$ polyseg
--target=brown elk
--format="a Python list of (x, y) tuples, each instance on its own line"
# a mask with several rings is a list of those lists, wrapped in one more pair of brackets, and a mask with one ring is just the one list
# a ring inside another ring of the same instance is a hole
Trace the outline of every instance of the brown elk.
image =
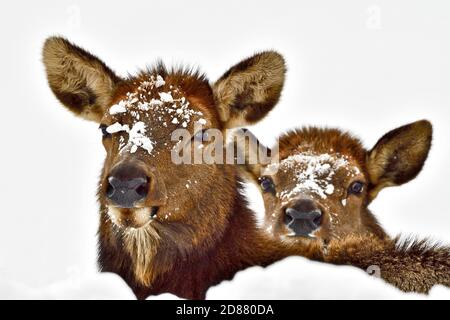
[[(368, 207), (383, 188), (401, 185), (415, 178), (422, 169), (430, 149), (432, 137), (432, 125), (427, 121), (419, 121), (394, 130), (383, 136), (371, 151), (366, 150), (360, 141), (348, 133), (335, 129), (306, 128), (289, 132), (279, 139), (277, 164), (246, 163), (245, 168), (252, 180), (260, 184), (266, 211), (265, 218), (266, 228), (279, 242), (299, 254), (330, 263), (352, 265), (366, 270), (377, 266), (383, 279), (403, 290), (426, 293), (436, 284), (450, 285), (450, 248), (434, 246), (426, 241), (391, 239), (380, 226)], [(246, 143), (246, 159), (259, 150)], [(252, 134), (248, 132), (237, 139), (245, 139)]]
[(233, 165), (209, 164), (176, 165), (171, 160), (171, 151), (176, 143), (171, 140), (171, 133), (178, 128), (194, 129), (194, 122), (200, 122), (205, 129), (216, 128), (220, 130), (259, 121), (274, 107), (278, 100), (284, 83), (285, 65), (282, 56), (272, 51), (259, 53), (235, 65), (213, 84), (209, 83), (205, 76), (199, 73), (183, 69), (168, 70), (161, 63), (134, 76), (122, 79), (95, 56), (59, 37), (51, 37), (44, 44), (43, 58), (50, 88), (62, 104), (79, 117), (99, 123), (103, 134), (103, 144), (107, 153), (97, 190), (100, 205), (99, 250), (98, 264), (102, 271), (116, 273), (123, 277), (140, 299), (152, 294), (168, 292), (186, 298), (204, 298), (208, 287), (233, 276), (237, 271), (252, 265), (266, 265), (280, 258), (282, 253), (272, 241), (258, 230), (252, 213), (247, 207), (241, 191), (237, 168)]

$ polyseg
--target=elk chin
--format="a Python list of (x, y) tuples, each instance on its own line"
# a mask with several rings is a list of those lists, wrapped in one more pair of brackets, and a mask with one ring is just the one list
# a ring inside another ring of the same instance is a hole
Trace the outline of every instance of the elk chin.
[(148, 225), (154, 218), (158, 210), (158, 207), (129, 208), (121, 208), (112, 206), (108, 206), (107, 209), (108, 209), (107, 213), (111, 220), (114, 224), (121, 228), (128, 229), (139, 229), (144, 227)]

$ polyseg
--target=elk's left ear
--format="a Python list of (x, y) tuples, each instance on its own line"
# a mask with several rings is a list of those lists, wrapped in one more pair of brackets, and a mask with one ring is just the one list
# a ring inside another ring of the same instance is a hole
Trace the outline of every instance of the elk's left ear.
[(105, 109), (110, 102), (111, 96), (118, 83), (121, 79), (99, 59), (83, 49), (71, 43), (67, 40), (61, 37), (51, 37), (46, 40), (43, 50), (43, 61), (46, 69), (48, 82), (52, 91), (62, 104), (75, 114), (83, 118), (99, 122), (103, 115)]
[(277, 103), (280, 97), (284, 82), (286, 69), (283, 57), (279, 54), (273, 51), (267, 51), (255, 55), (241, 62), (234, 66), (228, 71), (214, 84), (213, 89), (221, 120), (226, 128), (236, 127), (255, 123), (265, 117)]
[(368, 158), (368, 169), (371, 183), (373, 187), (370, 195), (373, 200), (380, 190), (386, 187), (401, 185), (410, 181), (416, 177), (421, 171), (428, 156), (430, 150), (432, 139), (432, 126), (429, 121), (423, 120), (396, 129), (383, 136), (369, 153)]

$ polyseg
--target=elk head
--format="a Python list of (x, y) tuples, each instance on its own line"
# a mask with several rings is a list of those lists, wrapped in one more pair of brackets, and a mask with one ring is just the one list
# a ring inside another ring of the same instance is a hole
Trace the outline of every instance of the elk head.
[[(384, 187), (401, 185), (415, 178), (422, 169), (430, 149), (432, 137), (432, 125), (427, 121), (419, 121), (394, 130), (383, 136), (371, 150), (366, 150), (358, 139), (347, 133), (334, 129), (306, 128), (289, 132), (280, 138), (278, 148), (279, 163), (264, 165), (247, 162), (245, 168), (254, 182), (259, 184), (262, 192), (266, 211), (265, 221), (268, 231), (285, 242), (292, 245), (318, 242), (322, 245), (349, 235), (362, 235), (369, 234), (382, 239), (387, 237), (367, 207)], [(246, 152), (247, 157), (257, 151), (247, 145)]]
[[(43, 58), (50, 88), (62, 104), (73, 113), (83, 118), (98, 123), (106, 156), (98, 187), (98, 197), (101, 205), (102, 225), (100, 232), (106, 235), (118, 233), (126, 237), (135, 235), (148, 245), (134, 255), (141, 256), (142, 273), (146, 272), (149, 262), (159, 246), (164, 246), (166, 255), (188, 253), (205, 251), (215, 243), (226, 227), (238, 184), (234, 167), (221, 164), (205, 164), (179, 165), (172, 162), (172, 151), (180, 141), (173, 141), (172, 134), (176, 129), (187, 129), (194, 138), (207, 129), (214, 128), (222, 131), (230, 127), (254, 123), (262, 119), (277, 103), (284, 83), (285, 67), (283, 57), (272, 51), (259, 53), (235, 65), (212, 85), (203, 75), (189, 70), (168, 70), (161, 64), (128, 78), (119, 77), (98, 58), (62, 38), (54, 37), (46, 41), (43, 52)], [(130, 242), (130, 251), (137, 250), (140, 246)], [(202, 131), (194, 132), (197, 123), (202, 125)], [(142, 275), (141, 282), (149, 282)]]

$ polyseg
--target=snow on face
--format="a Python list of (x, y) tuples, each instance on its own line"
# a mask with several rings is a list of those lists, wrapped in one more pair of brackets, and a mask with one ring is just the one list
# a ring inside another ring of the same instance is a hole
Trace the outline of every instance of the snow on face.
[(134, 153), (136, 152), (138, 147), (140, 147), (147, 151), (150, 154), (153, 149), (153, 143), (145, 134), (147, 130), (145, 124), (140, 121), (135, 123), (133, 127), (130, 129), (129, 136), (129, 142), (132, 146), (130, 150), (130, 153)]
[(319, 196), (323, 199), (327, 199), (327, 197), (334, 194), (335, 190), (333, 183), (333, 178), (339, 169), (346, 168), (355, 171), (355, 168), (350, 167), (348, 158), (344, 155), (316, 154), (309, 152), (305, 152), (292, 155), (280, 162), (280, 169), (285, 172), (294, 173), (293, 179), (295, 183), (294, 187), (280, 192), (279, 196), (283, 202), (288, 201), (302, 192), (310, 192)]
[[(153, 119), (161, 122), (162, 126), (167, 127), (168, 125), (164, 118), (169, 117), (169, 123), (177, 126), (173, 129), (182, 128), (187, 128), (193, 117), (199, 117), (203, 116), (202, 112), (195, 111), (191, 108), (188, 101), (183, 97), (178, 89), (171, 86), (169, 91), (162, 91), (163, 87), (166, 83), (164, 79), (159, 75), (150, 75), (147, 80), (141, 81), (135, 92), (128, 92), (125, 98), (109, 108), (109, 114), (112, 116), (124, 114), (131, 115), (133, 123), (127, 124), (116, 122), (106, 128), (107, 132), (111, 134), (115, 133), (122, 132), (129, 136), (126, 143), (122, 135), (120, 138), (119, 151), (122, 151), (126, 146), (130, 153), (135, 153), (140, 148), (145, 149), (150, 155), (155, 146), (156, 142), (151, 140), (151, 129), (140, 119), (152, 115)], [(201, 118), (197, 121), (202, 125), (206, 124), (206, 120)], [(153, 95), (159, 98), (150, 98)]]
[(126, 105), (124, 101), (120, 101), (118, 104), (114, 105), (109, 109), (109, 113), (112, 115), (113, 115), (121, 113), (125, 113), (126, 111)]
[(111, 125), (106, 128), (106, 131), (111, 134), (123, 131), (128, 132), (129, 132), (129, 126), (127, 125), (123, 125), (117, 122), (115, 122), (115, 123)]

